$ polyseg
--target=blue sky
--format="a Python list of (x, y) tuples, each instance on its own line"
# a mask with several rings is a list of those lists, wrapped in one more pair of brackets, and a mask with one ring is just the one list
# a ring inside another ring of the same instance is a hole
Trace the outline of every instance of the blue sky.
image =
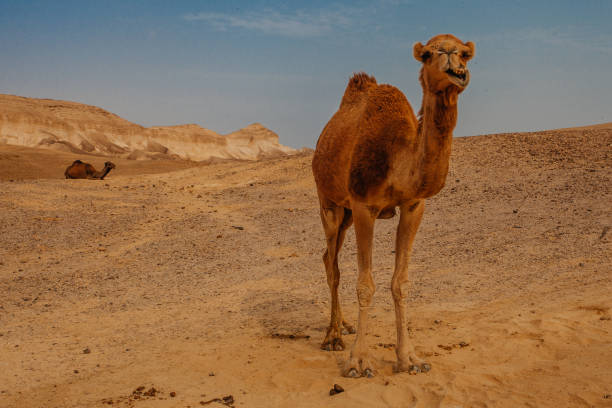
[(404, 1), (400, 0), (279, 2), (258, 0), (246, 1), (26, 1), (0, 0), (0, 93), (71, 100), (99, 106), (143, 126), (195, 123), (223, 134), (258, 121), (278, 133), (282, 143), (295, 147), (313, 147), (322, 128), (337, 108), (350, 73), (363, 70), (376, 76), (379, 82), (393, 84), (405, 93), (416, 112), (421, 104), (421, 90), (418, 81), (419, 64), (412, 58), (412, 44), (440, 33), (451, 33), (476, 43), (476, 57), (470, 64), (472, 82), (460, 99), (456, 136), (556, 128), (612, 121), (612, 1)]

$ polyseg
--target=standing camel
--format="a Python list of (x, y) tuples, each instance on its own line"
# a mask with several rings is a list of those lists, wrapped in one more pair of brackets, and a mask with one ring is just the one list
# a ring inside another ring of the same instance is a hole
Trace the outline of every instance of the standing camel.
[(374, 376), (374, 369), (366, 343), (366, 333), (369, 321), (368, 313), (375, 289), (372, 273), (372, 246), (374, 223), (377, 218), (392, 218), (397, 206), (401, 210), (396, 239), (395, 267), (391, 285), (396, 314), (398, 371), (428, 371), (431, 366), (418, 358), (408, 339), (406, 316), (406, 301), (408, 290), (408, 265), (414, 239), (424, 211), (424, 200), (438, 193), (444, 185), (448, 170), (453, 128), (456, 124), (458, 95), (467, 87), (470, 77), (465, 64), (474, 56), (475, 47), (472, 42), (463, 42), (450, 34), (441, 34), (430, 39), (425, 46), (417, 42), (413, 48), (414, 57), (423, 64), (419, 76), (423, 91), (422, 107), (417, 118), (403, 93), (391, 85), (378, 85), (375, 78), (364, 73), (356, 74), (350, 79), (338, 110), (324, 128), (318, 140), (312, 164), (320, 203), (320, 213), (327, 244), (323, 259), (331, 295), (331, 321), (321, 347), (326, 350), (343, 350), (342, 325), (350, 332), (355, 331), (343, 318), (338, 297), (339, 276), (338, 255), (348, 228), (354, 221), (358, 253), (358, 271), (357, 294), (359, 305), (357, 334), (344, 375), (349, 377)]
[(104, 168), (100, 171), (96, 171), (94, 167), (90, 163), (85, 163), (79, 160), (75, 160), (65, 171), (65, 179), (98, 179), (103, 180), (106, 175), (113, 169), (116, 167), (114, 163), (108, 161), (104, 163)]

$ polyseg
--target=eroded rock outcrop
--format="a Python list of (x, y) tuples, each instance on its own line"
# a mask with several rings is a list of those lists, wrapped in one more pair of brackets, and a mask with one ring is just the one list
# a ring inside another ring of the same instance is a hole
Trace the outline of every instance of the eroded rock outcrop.
[(279, 143), (277, 134), (257, 122), (227, 135), (222, 135), (194, 124), (174, 126), (144, 127), (130, 122), (116, 115), (97, 107), (74, 102), (45, 99), (38, 99), (7, 95), (0, 95), (0, 143), (34, 147), (42, 147), (77, 153), (86, 153), (134, 159), (185, 159), (197, 161), (227, 159), (255, 160), (261, 158), (293, 154), (298, 151)]

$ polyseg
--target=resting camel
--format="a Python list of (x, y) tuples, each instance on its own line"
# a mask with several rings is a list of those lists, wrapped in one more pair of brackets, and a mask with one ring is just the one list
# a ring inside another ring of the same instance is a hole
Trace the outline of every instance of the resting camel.
[(102, 180), (110, 171), (116, 167), (115, 164), (109, 161), (105, 162), (104, 167), (101, 171), (96, 171), (94, 167), (90, 163), (85, 163), (79, 160), (75, 160), (65, 171), (65, 175), (66, 179), (98, 179)]
[(378, 85), (374, 77), (361, 73), (353, 75), (348, 84), (338, 110), (324, 128), (318, 140), (312, 164), (320, 205), (320, 213), (327, 244), (323, 259), (331, 295), (331, 320), (321, 347), (326, 350), (343, 350), (342, 326), (354, 334), (354, 329), (343, 318), (338, 297), (339, 276), (338, 257), (347, 229), (354, 223), (358, 252), (358, 271), (357, 294), (359, 306), (357, 334), (344, 375), (349, 377), (374, 376), (374, 368), (366, 343), (370, 308), (375, 287), (372, 275), (372, 243), (375, 219), (394, 217), (396, 206), (400, 211), (396, 237), (395, 267), (391, 285), (395, 308), (397, 335), (397, 371), (426, 372), (431, 367), (415, 355), (414, 348), (408, 339), (406, 315), (406, 300), (408, 292), (408, 265), (414, 239), (424, 211), (425, 199), (436, 195), (444, 185), (448, 170), (453, 130), (456, 124), (458, 95), (467, 87), (470, 77), (466, 65), (476, 52), (473, 42), (463, 42), (450, 34), (441, 34), (430, 39), (425, 46), (417, 42), (413, 48), (414, 57), (423, 64), (419, 76), (423, 91), (422, 107), (417, 118), (403, 93), (391, 85)]

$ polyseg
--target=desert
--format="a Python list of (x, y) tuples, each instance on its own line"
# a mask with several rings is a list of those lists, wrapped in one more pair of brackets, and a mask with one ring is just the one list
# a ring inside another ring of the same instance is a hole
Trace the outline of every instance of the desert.
[[(509, 407), (612, 406), (612, 372), (610, 226), (612, 124), (573, 129), (486, 135), (454, 139), (447, 184), (440, 194), (428, 200), (410, 264), (411, 287), (408, 302), (409, 337), (419, 356), (428, 358), (432, 371), (415, 375), (395, 372), (395, 327), (390, 285), (397, 217), (377, 222), (373, 253), (376, 288), (368, 344), (378, 374), (373, 379), (342, 377), (350, 350), (329, 352), (319, 349), (329, 322), (329, 291), (321, 258), (325, 247), (309, 151), (252, 161), (238, 160), (207, 163), (176, 159), (136, 160), (113, 156), (117, 167), (103, 180), (65, 180), (62, 171), (77, 158), (101, 167), (107, 157), (26, 146), (0, 145), (0, 365), (0, 407), (195, 407), (199, 406), (394, 407)], [(355, 239), (351, 228), (340, 256), (340, 299), (347, 321), (357, 322)], [(345, 391), (329, 396), (335, 383)], [(356, 336), (344, 334), (349, 345)]]
[(354, 408), (612, 408), (612, 80), (612, 2), (433, 2), (402, 0), (291, 2), (270, 0), (109, 2), (37, 1), (0, 1), (0, 408)]

